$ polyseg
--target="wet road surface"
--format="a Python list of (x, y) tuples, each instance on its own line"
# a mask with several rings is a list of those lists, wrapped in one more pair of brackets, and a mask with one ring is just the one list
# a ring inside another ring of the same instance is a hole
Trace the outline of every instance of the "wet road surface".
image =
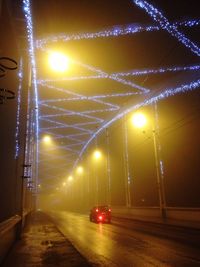
[[(153, 226), (143, 225), (131, 222), (127, 222), (124, 227), (124, 221), (122, 220), (113, 219), (111, 224), (98, 224), (90, 222), (88, 216), (62, 211), (64, 212), (51, 212), (51, 216), (60, 230), (72, 243), (80, 252), (84, 256), (95, 266), (118, 266), (122, 267), (131, 266), (138, 267), (149, 266), (164, 266), (187, 267), (200, 266), (200, 245), (198, 248), (198, 240), (192, 246), (190, 243), (193, 233), (184, 233), (184, 228), (177, 232), (177, 241), (169, 239), (176, 233), (171, 229), (166, 228), (164, 229), (160, 227), (156, 230)], [(165, 234), (165, 239), (163, 236), (159, 236), (163, 231)], [(181, 237), (185, 241), (181, 243)], [(145, 228), (143, 232), (141, 231), (142, 227)], [(152, 232), (153, 234), (147, 233)], [(187, 243), (187, 238), (189, 242)]]

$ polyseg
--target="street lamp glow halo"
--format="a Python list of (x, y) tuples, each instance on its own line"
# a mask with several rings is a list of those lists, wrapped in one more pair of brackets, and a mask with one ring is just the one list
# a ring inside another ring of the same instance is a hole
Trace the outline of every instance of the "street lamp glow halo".
[(84, 167), (81, 166), (77, 167), (77, 172), (78, 174), (82, 174), (83, 172), (83, 168)]
[(52, 70), (56, 72), (64, 72), (69, 69), (69, 59), (65, 54), (58, 52), (51, 52), (49, 55), (49, 63)]
[(134, 126), (138, 128), (142, 128), (146, 126), (147, 122), (146, 116), (142, 113), (139, 112), (135, 113), (132, 117), (132, 122)]
[(70, 175), (68, 178), (69, 181), (73, 180), (73, 177)]
[(94, 158), (97, 160), (101, 158), (102, 154), (99, 150), (96, 150), (94, 153)]
[(51, 137), (49, 135), (45, 135), (43, 138), (43, 142), (46, 144), (50, 144), (51, 142)]

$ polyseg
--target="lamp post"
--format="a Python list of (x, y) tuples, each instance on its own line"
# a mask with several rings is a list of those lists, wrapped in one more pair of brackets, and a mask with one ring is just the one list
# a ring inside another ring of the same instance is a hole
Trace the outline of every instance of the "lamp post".
[(110, 207), (111, 203), (111, 172), (110, 167), (111, 169), (110, 164), (110, 148), (109, 135), (108, 128), (106, 128), (106, 136), (107, 152), (107, 159), (106, 163), (107, 173), (108, 182), (107, 180), (107, 203)]
[[(155, 160), (156, 174), (158, 190), (159, 200), (159, 204), (161, 216), (164, 220), (166, 217), (166, 204), (164, 188), (163, 180), (161, 176), (160, 163), (158, 147), (158, 139), (157, 141), (158, 135), (156, 132), (155, 126), (153, 123), (152, 132), (153, 140), (154, 154)], [(144, 114), (140, 113), (135, 113), (133, 116), (132, 121), (135, 127), (139, 128), (143, 128), (147, 123), (147, 120)]]
[[(95, 176), (96, 180), (95, 178), (96, 182), (96, 188), (95, 201), (95, 205), (98, 205), (99, 203), (99, 199), (98, 195), (99, 193), (98, 186), (99, 188), (99, 184), (97, 172), (96, 170)], [(102, 153), (98, 150), (96, 149), (93, 154), (93, 157), (96, 162), (97, 162), (101, 159), (102, 155)]]

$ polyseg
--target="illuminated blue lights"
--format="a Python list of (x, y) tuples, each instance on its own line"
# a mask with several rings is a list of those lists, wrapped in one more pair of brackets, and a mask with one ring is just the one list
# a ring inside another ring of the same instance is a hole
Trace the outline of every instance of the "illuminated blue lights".
[[(56, 102), (60, 102), (65, 101), (63, 102), (70, 101), (74, 101), (91, 100), (105, 98), (123, 97), (132, 96), (136, 94), (135, 92), (129, 92), (125, 93), (120, 93), (100, 95), (90, 96), (81, 97), (73, 98), (66, 98), (52, 99), (48, 99), (39, 101), (39, 104), (48, 103)], [(61, 116), (64, 114), (60, 114), (56, 115), (56, 114), (54, 115), (45, 115), (48, 116)], [(120, 106), (116, 106), (116, 109), (120, 108), (118, 107)], [(44, 116), (39, 116), (42, 117)]]
[(22, 85), (23, 75), (23, 67), (22, 60), (21, 58), (20, 63), (18, 75), (19, 81), (18, 90), (17, 107), (17, 113), (16, 124), (15, 141), (15, 159), (17, 159), (19, 155), (20, 146), (19, 139), (19, 134), (20, 122), (20, 118), (21, 102)]
[(162, 13), (162, 12), (146, 1), (144, 0), (133, 0), (134, 3), (146, 11), (153, 19), (155, 21), (159, 24), (162, 29), (166, 30), (174, 37), (178, 39), (178, 41), (185, 45), (188, 48), (194, 53), (199, 56), (200, 56), (200, 48), (194, 43), (189, 39), (182, 33), (178, 30), (177, 26), (169, 22), (169, 21)]
[[(27, 35), (29, 46), (29, 54), (32, 71), (32, 79), (35, 97), (35, 110), (36, 130), (36, 175), (36, 184), (37, 186), (38, 174), (38, 154), (39, 150), (38, 137), (39, 130), (38, 117), (39, 110), (38, 109), (38, 100), (37, 79), (36, 69), (35, 54), (34, 46), (33, 29), (32, 15), (31, 12), (30, 1), (28, 0), (23, 0), (23, 6), (25, 17), (26, 23)], [(30, 71), (29, 76), (31, 76), (31, 70), (28, 71)]]
[[(51, 36), (46, 38), (40, 39), (36, 41), (36, 48), (45, 50), (45, 46), (49, 43), (58, 42), (79, 41), (85, 39), (107, 38), (112, 37), (118, 37), (118, 36), (134, 34), (142, 32), (158, 31), (164, 28), (158, 25), (145, 25), (131, 24), (129, 25), (121, 25), (113, 26), (113, 27), (102, 31), (90, 33), (84, 33), (68, 35), (66, 34), (61, 34), (57, 36)], [(187, 20), (179, 22), (175, 22), (170, 25), (175, 28), (180, 26), (185, 27), (191, 27), (198, 26), (200, 23), (200, 19), (195, 19), (197, 20)]]
[(135, 89), (141, 90), (142, 92), (147, 93), (149, 92), (149, 89), (143, 87), (139, 85), (134, 83), (135, 82), (128, 81), (118, 77), (115, 75), (109, 75), (105, 72), (99, 69), (94, 67), (87, 64), (82, 63), (78, 61), (72, 61), (79, 65), (86, 68), (87, 69), (95, 72), (99, 74), (100, 75), (106, 76), (107, 74), (107, 77), (118, 82), (131, 87)]
[[(124, 76), (138, 76), (156, 74), (160, 74), (170, 72), (189, 71), (196, 71), (200, 70), (200, 65), (192, 65), (190, 66), (184, 66), (166, 67), (162, 67), (158, 69), (149, 69), (137, 70), (133, 70), (125, 72), (118, 72), (110, 74), (101, 75), (85, 76), (66, 77), (58, 79), (52, 79), (40, 80), (39, 79), (38, 84), (42, 84), (50, 82), (67, 81), (72, 81), (70, 80), (78, 81), (76, 80), (98, 79), (109, 78), (109, 76), (115, 77)], [(87, 100), (97, 98), (111, 97), (109, 95), (107, 96), (101, 95), (99, 96), (93, 96), (91, 97), (83, 96), (79, 98), (72, 98), (68, 100)], [(137, 94), (137, 92), (135, 92), (131, 94)], [(64, 99), (64, 101), (67, 101), (68, 99)], [(130, 94), (132, 93), (127, 93)]]

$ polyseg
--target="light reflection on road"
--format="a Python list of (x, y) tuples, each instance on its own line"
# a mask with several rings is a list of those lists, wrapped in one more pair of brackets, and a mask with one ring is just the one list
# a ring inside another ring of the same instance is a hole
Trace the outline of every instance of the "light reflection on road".
[(51, 212), (51, 215), (61, 231), (85, 257), (98, 266), (107, 266), (111, 267), (118, 266), (122, 267), (131, 266), (138, 267), (149, 266), (147, 267), (156, 266), (174, 266), (178, 267), (187, 266), (200, 266), (200, 257), (198, 252), (196, 249), (184, 246), (175, 242), (155, 237), (139, 232), (133, 230), (120, 227), (114, 224), (94, 223), (90, 222), (88, 216), (78, 214), (63, 212)]

